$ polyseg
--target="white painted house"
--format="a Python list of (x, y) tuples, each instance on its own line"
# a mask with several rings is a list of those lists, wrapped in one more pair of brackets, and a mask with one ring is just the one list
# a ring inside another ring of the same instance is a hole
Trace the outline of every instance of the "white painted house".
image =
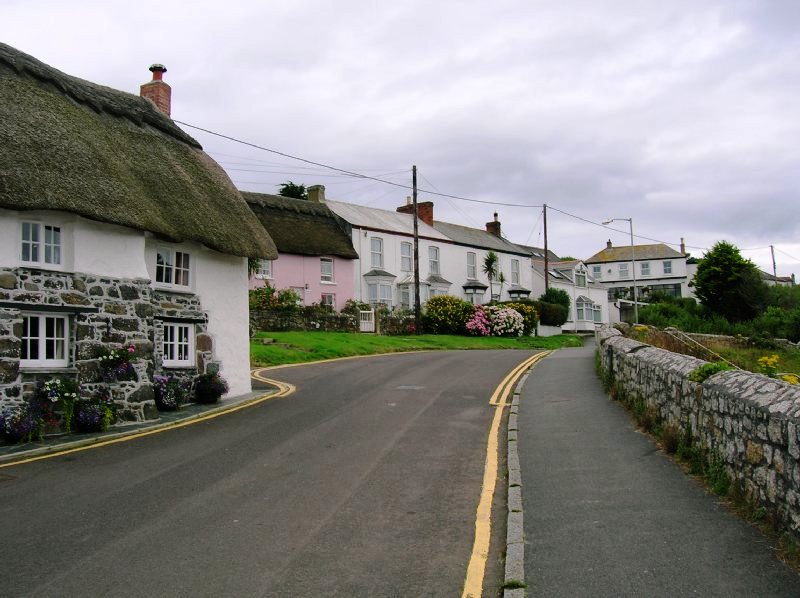
[[(489, 282), (482, 270), (483, 260), (489, 251), (495, 251), (506, 280), (502, 287), (496, 279), (493, 284), (493, 294), (498, 298), (527, 297), (530, 293), (531, 276), (529, 256), (522, 250), (499, 236), (500, 222), (489, 223), (489, 228), (496, 227), (497, 234), (433, 220), (433, 202), (419, 202), (418, 209), (420, 300), (423, 304), (431, 297), (437, 295), (459, 296), (476, 304), (490, 302)], [(413, 227), (413, 207), (409, 204), (403, 205), (394, 212), (337, 201), (326, 201), (328, 207), (352, 226), (353, 245), (360, 258), (355, 263), (354, 282), (354, 298), (375, 305), (382, 304), (392, 308), (414, 308)]]
[[(9, 46), (0, 43), (0, 405), (28, 400), (36, 382), (55, 377), (76, 378), (85, 390), (96, 393), (106, 383), (120, 419), (135, 421), (157, 417), (153, 400), (153, 373), (190, 380), (199, 373), (219, 371), (230, 385), (230, 395), (250, 392), (248, 330), (247, 257), (272, 259), (278, 255), (270, 238), (222, 169), (169, 118), (170, 88), (162, 79), (165, 67), (153, 64), (153, 81), (142, 86), (142, 98), (71, 77)], [(100, 354), (130, 345), (135, 346), (134, 377), (119, 382), (102, 379)]]

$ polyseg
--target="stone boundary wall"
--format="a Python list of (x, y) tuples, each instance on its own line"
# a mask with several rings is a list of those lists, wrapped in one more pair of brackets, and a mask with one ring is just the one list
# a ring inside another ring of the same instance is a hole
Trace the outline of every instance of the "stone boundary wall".
[(358, 323), (355, 317), (345, 314), (341, 314), (333, 312), (328, 314), (308, 314), (301, 311), (296, 313), (288, 313), (284, 311), (272, 310), (250, 310), (250, 323), (251, 331), (314, 331), (337, 332), (353, 332), (358, 331)]
[(800, 387), (759, 374), (740, 371), (725, 371), (712, 376), (702, 383), (688, 381), (689, 372), (706, 362), (696, 358), (666, 351), (625, 337), (614, 328), (603, 328), (598, 333), (600, 362), (603, 373), (619, 393), (640, 398), (657, 409), (663, 423), (674, 423), (684, 432), (690, 429), (694, 440), (722, 460), (731, 479), (742, 487), (749, 498), (779, 518), (795, 541), (800, 541)]

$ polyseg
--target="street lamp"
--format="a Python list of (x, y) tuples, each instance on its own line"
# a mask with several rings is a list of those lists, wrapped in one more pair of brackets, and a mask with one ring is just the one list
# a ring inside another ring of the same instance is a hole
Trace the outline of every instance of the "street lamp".
[(613, 218), (603, 222), (602, 225), (607, 225), (615, 221), (625, 221), (629, 222), (630, 227), (631, 247), (633, 282), (634, 314), (634, 323), (638, 323), (638, 296), (636, 284), (634, 239), (632, 218)]

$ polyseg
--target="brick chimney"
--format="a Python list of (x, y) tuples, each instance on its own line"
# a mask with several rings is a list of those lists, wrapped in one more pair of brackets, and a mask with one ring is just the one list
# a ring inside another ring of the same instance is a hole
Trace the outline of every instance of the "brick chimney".
[(612, 247), (612, 243), (610, 239), (607, 242), (607, 249), (611, 249)]
[[(434, 217), (433, 214), (434, 203), (430, 201), (423, 202), (417, 202), (417, 208), (418, 218), (429, 226), (433, 226)], [(407, 197), (407, 204), (399, 207), (395, 210), (398, 212), (413, 215), (414, 209), (412, 201), (410, 197)]]
[(140, 96), (153, 102), (159, 110), (168, 116), (171, 114), (171, 89), (169, 85), (162, 80), (163, 74), (168, 71), (165, 66), (160, 64), (152, 64), (149, 69), (153, 74), (152, 80), (140, 86)]
[(324, 185), (312, 185), (307, 188), (307, 192), (308, 200), (313, 202), (320, 203), (325, 203), (325, 189)]
[(501, 224), (498, 218), (498, 214), (496, 211), (494, 214), (494, 220), (486, 223), (486, 231), (498, 237), (501, 237)]

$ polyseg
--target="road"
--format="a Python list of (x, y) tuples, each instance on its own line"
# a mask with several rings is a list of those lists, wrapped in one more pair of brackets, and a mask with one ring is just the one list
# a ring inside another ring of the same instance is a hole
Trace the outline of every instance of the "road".
[(272, 370), (270, 376), (298, 386), (295, 394), (202, 423), (127, 442), (0, 470), (0, 596), (460, 596), (471, 551), (486, 452), (486, 440), (494, 409), (488, 399), (501, 378), (531, 353), (516, 351), (471, 351), (395, 355)]

